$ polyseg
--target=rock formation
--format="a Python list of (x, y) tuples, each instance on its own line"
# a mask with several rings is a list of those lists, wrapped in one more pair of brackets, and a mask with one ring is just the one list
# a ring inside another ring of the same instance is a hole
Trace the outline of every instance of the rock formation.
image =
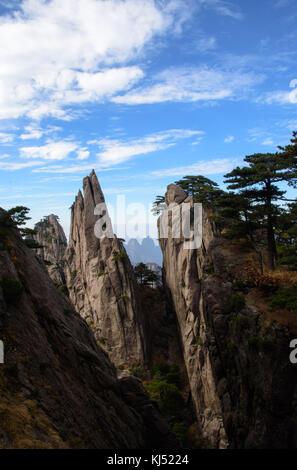
[(16, 229), (2, 224), (0, 235), (0, 338), (4, 343), (5, 363), (0, 365), (0, 448), (108, 448), (112, 449), (135, 448), (174, 448), (178, 444), (155, 406), (142, 387), (140, 381), (132, 376), (117, 380), (115, 369), (104, 350), (98, 345), (92, 332), (85, 322), (73, 309), (66, 296), (59, 292), (51, 281), (43, 263), (24, 243)]
[(121, 241), (115, 236), (111, 238), (96, 238), (94, 231), (95, 224), (99, 220), (98, 215), (94, 215), (95, 206), (104, 202), (104, 197), (95, 173), (93, 170), (89, 177), (83, 178), (83, 194), (79, 191), (71, 210), (71, 224), (69, 245), (66, 251), (65, 260), (65, 272), (70, 298), (76, 310), (88, 323), (94, 329), (96, 337), (101, 343), (109, 354), (113, 362), (118, 366), (142, 364), (146, 363), (146, 345), (144, 333), (145, 327), (145, 320), (139, 306), (136, 282), (131, 264)]
[(37, 254), (46, 264), (51, 279), (58, 285), (65, 285), (64, 267), (64, 263), (63, 259), (67, 245), (67, 240), (63, 229), (58, 220), (56, 215), (51, 214), (36, 224), (34, 228), (36, 232), (33, 236), (34, 240), (42, 247), (36, 250)]
[(228, 445), (234, 448), (278, 448), (297, 447), (296, 411), (297, 379), (294, 367), (289, 361), (289, 344), (293, 334), (290, 327), (271, 320), (264, 301), (260, 307), (255, 301), (257, 293), (245, 289), (246, 284), (244, 274), (249, 261), (254, 255), (248, 247), (235, 245), (219, 236), (207, 210), (203, 210), (202, 225), (202, 243), (199, 249), (185, 249), (185, 237), (172, 238), (172, 221), (181, 216), (181, 202), (190, 203), (193, 212), (193, 200), (178, 186), (170, 185), (166, 194), (167, 206), (175, 202), (177, 206), (171, 211), (165, 210), (158, 221), (159, 231), (169, 217), (169, 238), (159, 238), (164, 260), (164, 282), (168, 289), (177, 315), (183, 346), (183, 353), (198, 420), (203, 434), (216, 446), (223, 448)]

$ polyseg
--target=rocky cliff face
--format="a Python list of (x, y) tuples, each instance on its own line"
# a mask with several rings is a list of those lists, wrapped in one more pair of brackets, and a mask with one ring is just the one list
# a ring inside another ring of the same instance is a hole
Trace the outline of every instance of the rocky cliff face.
[(207, 211), (203, 210), (202, 244), (199, 249), (185, 249), (183, 237), (171, 238), (171, 221), (181, 214), (181, 202), (189, 202), (193, 208), (193, 201), (178, 186), (170, 185), (166, 194), (167, 206), (175, 201), (178, 205), (171, 216), (166, 210), (159, 219), (159, 229), (169, 215), (169, 237), (160, 239), (164, 262), (164, 281), (171, 295), (177, 316), (183, 345), (183, 353), (198, 420), (203, 434), (216, 446), (223, 448), (227, 446), (238, 448), (284, 448), (297, 446), (296, 411), (296, 372), (289, 360), (289, 343), (293, 333), (290, 327), (272, 320), (265, 302), (256, 302), (257, 292), (246, 289), (245, 269), (253, 255), (247, 247), (236, 246), (220, 237), (208, 216)]
[(5, 363), (0, 365), (0, 448), (11, 448), (173, 448), (178, 444), (158, 411), (136, 378), (129, 377), (117, 381), (115, 369), (104, 350), (98, 345), (92, 332), (86, 323), (73, 309), (66, 297), (58, 291), (50, 279), (44, 265), (34, 253), (25, 245), (16, 229), (1, 225), (0, 238), (1, 243), (0, 260), (0, 338), (4, 342)]
[(144, 317), (138, 303), (137, 287), (132, 267), (121, 241), (115, 237), (97, 239), (94, 233), (94, 228), (99, 216), (93, 214), (96, 205), (104, 202), (104, 197), (94, 170), (90, 175), (83, 180), (83, 194), (79, 192), (71, 211), (71, 225), (69, 245), (66, 251), (65, 260), (65, 272), (70, 298), (77, 311), (89, 324), (94, 329), (96, 337), (109, 354), (113, 362), (118, 366), (142, 364), (146, 363), (146, 350)]
[(34, 228), (36, 233), (33, 237), (37, 244), (43, 247), (37, 249), (37, 253), (46, 264), (51, 279), (58, 285), (65, 285), (64, 267), (64, 263), (63, 259), (67, 245), (67, 240), (63, 229), (58, 220), (56, 215), (51, 214), (36, 224)]

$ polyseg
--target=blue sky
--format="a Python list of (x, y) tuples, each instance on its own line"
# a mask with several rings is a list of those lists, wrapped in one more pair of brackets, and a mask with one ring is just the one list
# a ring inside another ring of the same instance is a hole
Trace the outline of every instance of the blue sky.
[(49, 0), (0, 1), (0, 146), (0, 206), (7, 208), (21, 204), (31, 208), (32, 223), (51, 213), (58, 214), (67, 233), (70, 220), (69, 208), (81, 184), (82, 178), (95, 168), (107, 200), (114, 205), (117, 195), (125, 195), (127, 203), (151, 203), (157, 194), (163, 194), (167, 185), (187, 174), (202, 174), (222, 184), (224, 174), (242, 161), (245, 155), (257, 152), (274, 152), (277, 146), (288, 143), (293, 130), (297, 128), (297, 90), (296, 5), (294, 0), (240, 0), (234, 1), (212, 0)]

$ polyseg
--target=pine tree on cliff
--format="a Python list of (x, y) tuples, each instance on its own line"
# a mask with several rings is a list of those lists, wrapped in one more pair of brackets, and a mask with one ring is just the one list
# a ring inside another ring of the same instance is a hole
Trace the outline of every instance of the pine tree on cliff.
[(297, 187), (297, 131), (293, 131), (293, 135), (291, 139), (290, 140), (291, 143), (287, 145), (284, 147), (279, 146), (278, 148), (282, 151), (281, 156), (282, 154), (282, 158), (285, 158), (287, 162), (289, 175), (288, 182), (289, 186)]
[(268, 268), (274, 269), (277, 256), (275, 237), (275, 229), (276, 219), (279, 214), (278, 200), (282, 199), (286, 191), (282, 191), (276, 186), (280, 183), (285, 182), (293, 184), (296, 179), (297, 157), (284, 152), (280, 153), (255, 154), (250, 156), (246, 156), (244, 160), (250, 165), (241, 168), (237, 167), (225, 176), (228, 189), (235, 190), (239, 190), (240, 194), (251, 202), (259, 218), (263, 223), (266, 230), (266, 237), (268, 256)]
[(174, 182), (179, 186), (189, 195), (193, 197), (196, 202), (200, 202), (206, 205), (213, 205), (216, 199), (224, 193), (219, 188), (218, 184), (211, 180), (201, 175), (195, 176), (184, 176), (181, 180)]
[(286, 211), (284, 211), (278, 219), (277, 234), (278, 249), (279, 257), (278, 264), (285, 266), (290, 270), (297, 271), (297, 203), (292, 204), (288, 204), (288, 207)]

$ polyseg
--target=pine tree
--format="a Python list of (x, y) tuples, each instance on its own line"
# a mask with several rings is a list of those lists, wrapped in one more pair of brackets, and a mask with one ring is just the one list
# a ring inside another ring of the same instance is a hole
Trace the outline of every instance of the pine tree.
[(268, 265), (270, 269), (274, 269), (277, 254), (275, 238), (275, 223), (280, 210), (276, 202), (282, 198), (286, 191), (281, 191), (276, 184), (283, 182), (292, 183), (296, 177), (296, 168), (294, 168), (296, 157), (283, 152), (279, 153), (256, 154), (245, 157), (244, 161), (250, 165), (241, 168), (237, 167), (225, 176), (228, 189), (234, 190), (238, 190), (240, 195), (250, 202), (264, 226), (266, 230), (266, 237), (268, 256)]
[(163, 210), (166, 207), (165, 198), (166, 197), (158, 195), (152, 205), (152, 213), (155, 215), (159, 215)]
[(207, 206), (214, 204), (217, 198), (223, 194), (223, 191), (219, 189), (218, 184), (207, 178), (201, 175), (195, 176), (186, 176), (182, 179), (174, 183), (179, 186), (190, 196), (192, 196), (195, 202), (199, 202)]

